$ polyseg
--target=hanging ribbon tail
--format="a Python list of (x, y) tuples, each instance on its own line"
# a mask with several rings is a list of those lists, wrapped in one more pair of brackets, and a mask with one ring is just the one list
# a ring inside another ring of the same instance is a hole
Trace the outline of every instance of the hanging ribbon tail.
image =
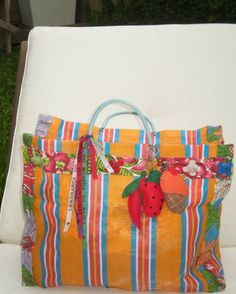
[(91, 167), (92, 173), (92, 177), (95, 179), (97, 179), (97, 175), (96, 160), (96, 151), (93, 144), (91, 140), (89, 140), (90, 155)]
[(87, 167), (87, 155), (90, 155), (92, 177), (97, 180), (96, 155), (100, 158), (104, 165), (106, 169), (109, 173), (114, 173), (113, 169), (107, 160), (104, 154), (104, 150), (102, 145), (91, 136), (85, 136), (80, 139), (79, 146), (77, 152), (73, 169), (70, 189), (67, 210), (66, 221), (64, 227), (63, 232), (67, 232), (70, 226), (72, 217), (72, 209), (74, 204), (74, 208), (76, 216), (78, 235), (79, 238), (83, 238), (84, 236), (83, 228), (84, 220), (85, 219), (83, 205), (84, 199), (83, 199), (85, 175)]
[(71, 222), (72, 216), (72, 212), (75, 199), (76, 180), (77, 178), (77, 158), (78, 152), (77, 152), (75, 160), (73, 169), (71, 182), (69, 194), (68, 200), (67, 211), (66, 220), (64, 226), (63, 232), (67, 232), (69, 229)]
[(77, 221), (78, 234), (81, 239), (83, 236), (83, 199), (82, 195), (83, 175), (83, 169), (84, 151), (84, 147), (85, 143), (87, 140), (87, 138), (83, 137), (82, 137), (80, 141), (77, 159), (77, 176), (75, 194), (75, 209)]

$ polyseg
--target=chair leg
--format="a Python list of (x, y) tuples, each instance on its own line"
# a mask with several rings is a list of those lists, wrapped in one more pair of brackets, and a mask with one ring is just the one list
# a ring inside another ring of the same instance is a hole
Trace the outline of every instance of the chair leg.
[[(8, 23), (10, 23), (10, 0), (0, 0), (0, 18), (1, 18)], [(4, 49), (6, 53), (11, 53), (12, 49), (11, 42), (11, 32), (10, 32), (7, 30), (3, 30), (3, 43)]]

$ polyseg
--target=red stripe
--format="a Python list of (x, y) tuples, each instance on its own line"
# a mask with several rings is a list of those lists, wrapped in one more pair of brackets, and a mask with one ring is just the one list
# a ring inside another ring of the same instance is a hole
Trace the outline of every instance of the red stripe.
[(54, 246), (54, 240), (53, 236), (55, 235), (56, 225), (54, 218), (53, 220), (52, 209), (53, 205), (52, 200), (53, 187), (52, 182), (52, 174), (48, 173), (46, 176), (46, 180), (45, 195), (46, 201), (45, 210), (47, 217), (49, 225), (47, 237), (45, 241), (46, 241), (46, 265), (48, 274), (47, 277), (47, 285), (50, 287), (55, 286), (55, 281), (54, 260), (55, 253)]
[(94, 235), (93, 231), (93, 227), (94, 209), (94, 181), (90, 175), (90, 189), (91, 187), (90, 194), (90, 207), (89, 226), (89, 248), (90, 266), (90, 270), (91, 286), (95, 286), (94, 267), (94, 260), (93, 241), (93, 235)]
[(149, 144), (148, 139), (148, 137), (146, 131), (145, 132), (144, 144)]
[(50, 144), (48, 148), (50, 149), (47, 151), (51, 152), (54, 152), (54, 148), (55, 144), (54, 145), (55, 141), (54, 140), (50, 140)]
[(148, 280), (149, 274), (149, 261), (150, 263), (149, 257), (149, 253), (150, 243), (149, 236), (150, 218), (145, 217), (146, 221), (145, 226), (145, 251), (144, 268), (144, 281), (145, 283), (143, 291), (144, 290), (149, 290), (149, 278)]
[(191, 140), (191, 136), (190, 132), (192, 131), (187, 131), (187, 144), (190, 144)]
[(64, 130), (62, 135), (64, 140), (67, 140), (68, 124), (70, 123), (66, 122), (65, 123), (64, 127), (65, 125)]
[[(143, 224), (141, 224), (141, 229), (139, 229), (138, 234), (138, 290), (142, 290), (143, 285), (142, 284), (142, 236)], [(143, 219), (142, 222), (144, 221)]]
[(44, 145), (43, 143), (43, 150), (47, 152), (49, 152), (48, 147), (48, 140), (46, 139), (44, 140), (43, 141)]
[(109, 142), (113, 142), (113, 139), (114, 129), (110, 129), (109, 132)]
[(187, 285), (187, 291), (191, 292), (196, 290), (197, 285), (196, 282), (190, 274), (191, 264), (193, 257), (194, 241), (194, 237), (196, 234), (196, 218), (195, 199), (196, 201), (195, 187), (196, 181), (194, 180), (190, 180), (192, 181), (191, 192), (191, 204), (189, 208), (188, 209), (188, 219), (189, 217), (188, 226), (188, 233), (189, 237), (188, 242), (188, 247), (187, 266), (187, 273), (186, 280), (188, 280)]
[(198, 145), (198, 156), (197, 154), (198, 158), (202, 158), (202, 154), (203, 146), (202, 145)]
[(49, 195), (50, 199), (50, 203), (51, 203), (49, 211), (50, 211), (50, 216), (51, 220), (50, 225), (51, 231), (48, 239), (51, 245), (51, 256), (50, 260), (51, 266), (51, 271), (52, 269), (51, 276), (52, 286), (56, 286), (56, 282), (55, 263), (55, 250), (54, 243), (56, 231), (56, 222), (54, 214), (54, 209), (55, 205), (53, 197), (53, 174), (50, 174), (50, 193)]
[(96, 266), (97, 280), (97, 284), (98, 286), (102, 286), (101, 282), (100, 263), (100, 225), (100, 221), (101, 203), (101, 175), (99, 175), (99, 177), (97, 181), (97, 198), (96, 217), (96, 224), (95, 222), (96, 228), (96, 234), (95, 238), (96, 248)]
[(108, 129), (104, 129), (104, 142), (109, 142), (108, 139)]
[(73, 136), (74, 122), (70, 122), (69, 126), (68, 139), (68, 140), (72, 140)]
[[(49, 273), (50, 259), (49, 261), (50, 257), (49, 255), (50, 249), (50, 244), (48, 244), (48, 242), (49, 230), (48, 230), (45, 241), (45, 256), (46, 262), (45, 262), (47, 274), (47, 286), (50, 286), (50, 271)], [(48, 189), (49, 183), (48, 174), (46, 174), (46, 180), (44, 196), (46, 201), (45, 204), (45, 213), (47, 217), (48, 222), (49, 224), (49, 219), (48, 214), (49, 216), (49, 210), (48, 191), (49, 187)]]
[(192, 131), (192, 144), (197, 144), (196, 139), (196, 131)]
[(197, 155), (197, 147), (198, 146), (194, 145), (192, 147), (192, 157), (196, 159)]

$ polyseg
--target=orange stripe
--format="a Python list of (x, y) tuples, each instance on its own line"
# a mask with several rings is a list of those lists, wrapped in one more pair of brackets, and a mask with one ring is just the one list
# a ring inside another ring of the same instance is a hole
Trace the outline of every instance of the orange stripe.
[(157, 259), (156, 268), (156, 286), (159, 291), (167, 291), (178, 292), (180, 287), (180, 273), (181, 251), (182, 246), (181, 225), (181, 214), (173, 213), (167, 208), (166, 204), (164, 204), (161, 214), (157, 218), (158, 223), (157, 227), (158, 231), (157, 233), (156, 250), (156, 261)]
[[(82, 239), (77, 237), (77, 223), (75, 214), (73, 209), (71, 224), (68, 232), (63, 232), (64, 226), (66, 220), (67, 204), (68, 198), (64, 196), (67, 195), (68, 196), (71, 182), (71, 174), (61, 174), (60, 177), (60, 189), (59, 193), (60, 209), (59, 213), (60, 223), (60, 243), (61, 265), (61, 279), (62, 285), (84, 285), (83, 270), (83, 264), (82, 243)], [(74, 242), (70, 242), (71, 239)]]

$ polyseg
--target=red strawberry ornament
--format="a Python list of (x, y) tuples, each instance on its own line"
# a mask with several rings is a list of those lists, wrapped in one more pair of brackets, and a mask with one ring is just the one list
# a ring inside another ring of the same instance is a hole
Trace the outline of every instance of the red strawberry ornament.
[(140, 177), (131, 182), (124, 190), (122, 196), (123, 198), (127, 198), (128, 196), (128, 210), (132, 221), (135, 225), (136, 227), (140, 229), (141, 225), (141, 224), (142, 203), (140, 190), (139, 188), (141, 179), (144, 177), (145, 177), (146, 173), (144, 172), (143, 172)]
[(141, 202), (140, 193), (139, 189), (137, 189), (129, 195), (128, 202), (128, 210), (132, 221), (136, 226), (139, 230), (141, 227)]
[(160, 179), (161, 173), (155, 170), (151, 171), (148, 177), (149, 178), (142, 178), (140, 182), (140, 189), (142, 196), (143, 199), (144, 213), (147, 217), (157, 217), (161, 212), (163, 206), (164, 200), (164, 196), (160, 187), (159, 182), (160, 184)]

